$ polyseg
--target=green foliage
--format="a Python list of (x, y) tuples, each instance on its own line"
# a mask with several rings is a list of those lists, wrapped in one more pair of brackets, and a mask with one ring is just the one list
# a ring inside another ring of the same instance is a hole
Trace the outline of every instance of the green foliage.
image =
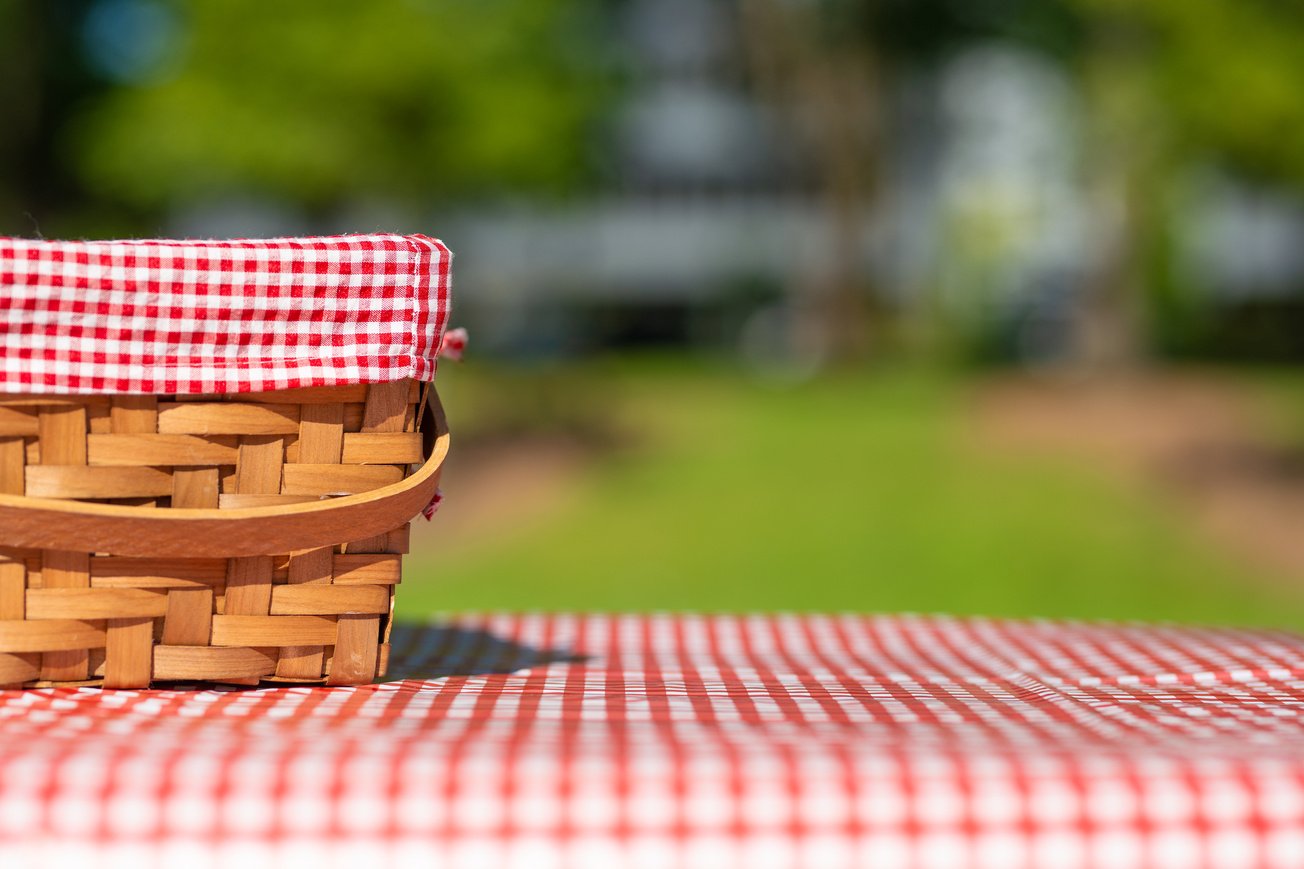
[(583, 167), (583, 131), (599, 98), (598, 79), (580, 67), (586, 52), (572, 43), (586, 31), (585, 5), (563, 0), (375, 0), (363, 3), (344, 0), (227, 1), (176, 5), (183, 35), (174, 68), (160, 70), (157, 80), (114, 90), (74, 124), (68, 142), (88, 186), (106, 196), (149, 208), (234, 191), (259, 193), (325, 207), (352, 198), (426, 204), (434, 199), (525, 188), (562, 189), (576, 182)]
[(1154, 100), (1152, 122), (1156, 128), (1169, 128), (1184, 157), (1212, 158), (1241, 173), (1304, 188), (1304, 47), (1304, 5), (1280, 0), (1072, 0), (1088, 14), (1094, 26), (1090, 52), (1126, 59), (1130, 85), (1148, 87)]
[[(601, 376), (630, 428), (646, 437), (639, 455), (616, 455), (598, 466), (577, 492), (562, 492), (538, 523), (483, 529), (480, 545), (421, 552), (420, 532), (400, 597), (399, 614), (415, 618), (442, 609), (711, 610), (902, 610), (1035, 616), (1159, 619), (1228, 623), (1301, 624), (1304, 601), (1238, 569), (1194, 535), (1165, 505), (1070, 461), (1000, 454), (970, 436), (967, 384), (948, 376), (906, 373), (851, 374), (790, 389), (769, 388), (719, 370), (644, 365)], [(455, 426), (482, 396), (503, 386), (469, 368), (446, 372), (441, 388)], [(445, 510), (456, 512), (460, 495), (451, 482)], [(593, 368), (581, 383), (594, 396)]]

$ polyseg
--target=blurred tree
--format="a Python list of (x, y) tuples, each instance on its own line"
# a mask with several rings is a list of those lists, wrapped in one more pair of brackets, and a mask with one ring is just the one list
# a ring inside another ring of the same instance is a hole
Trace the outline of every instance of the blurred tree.
[(863, 228), (882, 162), (878, 138), (882, 103), (874, 42), (859, 21), (868, 6), (853, 0), (816, 0), (795, 3), (778, 0), (743, 0), (741, 10), (749, 64), (760, 92), (783, 110), (814, 166), (828, 220), (830, 245), (821, 263), (813, 264), (802, 286), (795, 287), (795, 331), (814, 345), (803, 352), (845, 360), (862, 355), (867, 348), (874, 295), (865, 280), (863, 266)]
[[(585, 4), (566, 0), (477, 0), (468, 3), (427, 0), (287, 0), (273, 4), (249, 0), (226, 0), (220, 3), (146, 3), (173, 17), (176, 27), (161, 27), (134, 4), (115, 3), (93, 25), (106, 70), (123, 84), (72, 123), (68, 140), (87, 186), (103, 197), (155, 210), (230, 194), (263, 195), (302, 203), (320, 214), (353, 200), (378, 200), (422, 206), (436, 200), (528, 188), (564, 190), (583, 174), (586, 128), (598, 98), (595, 75), (581, 73), (593, 55)], [(133, 47), (142, 20), (155, 22), (149, 39), (171, 34), (172, 45)]]
[(1076, 46), (1076, 20), (1061, 0), (739, 0), (750, 67), (760, 93), (785, 111), (791, 128), (797, 132), (816, 174), (829, 223), (831, 242), (823, 261), (797, 289), (798, 329), (823, 344), (832, 357), (846, 359), (862, 355), (873, 342), (881, 345), (893, 330), (891, 306), (873, 290), (864, 268), (863, 233), (869, 216), (877, 210), (891, 139), (883, 128), (890, 117), (893, 88), (910, 70), (930, 66), (968, 42), (1004, 38), (1064, 59)]
[(1304, 5), (1290, 0), (1202, 0), (1198, 4), (1177, 0), (1077, 0), (1095, 15), (1099, 47), (1117, 57), (1132, 56), (1134, 73), (1151, 88), (1156, 100), (1154, 121), (1171, 125), (1178, 157), (1213, 158), (1243, 175), (1304, 190), (1304, 53)]
[(65, 168), (57, 141), (70, 108), (102, 91), (106, 84), (97, 80), (80, 60), (77, 25), (87, 6), (86, 0), (51, 0), (41, 3), (28, 3), (21, 0), (0, 0), (0, 234), (38, 234), (49, 229), (58, 232), (57, 214), (82, 196), (77, 180)]
[[(32, 72), (36, 62), (30, 36), (34, 28), (29, 11), (14, 0), (4, 0), (0, 5), (0, 119), (6, 132), (0, 139), (0, 172), (4, 183), (0, 184), (0, 213), (11, 216), (23, 208), (17, 169), (24, 160), (27, 143), (34, 137), (39, 101), (36, 94), (21, 83), (37, 78)], [(5, 231), (14, 231), (8, 225)], [(12, 217), (5, 223), (12, 224)]]
[(1174, 195), (1183, 169), (1195, 163), (1214, 164), (1243, 177), (1304, 191), (1304, 46), (1304, 6), (1282, 0), (1072, 0), (1085, 19), (1087, 36), (1079, 59), (1088, 98), (1091, 133), (1089, 172), (1096, 204), (1096, 226), (1105, 228), (1096, 272), (1090, 279), (1080, 318), (1087, 361), (1108, 365), (1136, 358), (1145, 328), (1140, 322), (1145, 307), (1160, 316), (1148, 331), (1169, 328), (1191, 307), (1171, 274)]

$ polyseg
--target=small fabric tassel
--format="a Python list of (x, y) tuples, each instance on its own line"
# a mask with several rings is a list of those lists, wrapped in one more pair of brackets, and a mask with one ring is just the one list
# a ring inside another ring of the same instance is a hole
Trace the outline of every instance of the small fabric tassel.
[(440, 507), (444, 497), (441, 489), (437, 488), (431, 502), (422, 510), (422, 514), (427, 521), (431, 520)]
[(440, 357), (447, 358), (453, 361), (461, 361), (468, 341), (468, 333), (465, 328), (459, 327), (445, 331), (439, 353)]

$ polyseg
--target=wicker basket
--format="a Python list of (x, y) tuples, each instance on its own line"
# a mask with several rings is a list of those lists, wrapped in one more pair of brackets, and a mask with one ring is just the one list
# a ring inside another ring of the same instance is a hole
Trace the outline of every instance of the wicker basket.
[(0, 687), (102, 684), (106, 688), (142, 688), (166, 680), (257, 684), (260, 680), (339, 685), (366, 683), (385, 673), (394, 593), (408, 545), (408, 521), (432, 501), (449, 439), (437, 398), (429, 384), (409, 381), (229, 395), (132, 396), (0, 395)]

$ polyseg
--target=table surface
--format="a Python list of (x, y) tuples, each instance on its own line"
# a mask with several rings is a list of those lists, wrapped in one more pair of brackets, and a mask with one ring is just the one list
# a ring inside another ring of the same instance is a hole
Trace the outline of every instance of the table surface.
[(125, 691), (66, 689), (0, 692), (0, 865), (232, 866), (291, 866), (732, 867), (1168, 867), (1304, 866), (1304, 640), (1287, 632), (914, 617), (494, 615), (396, 627), (391, 682), (367, 687)]

